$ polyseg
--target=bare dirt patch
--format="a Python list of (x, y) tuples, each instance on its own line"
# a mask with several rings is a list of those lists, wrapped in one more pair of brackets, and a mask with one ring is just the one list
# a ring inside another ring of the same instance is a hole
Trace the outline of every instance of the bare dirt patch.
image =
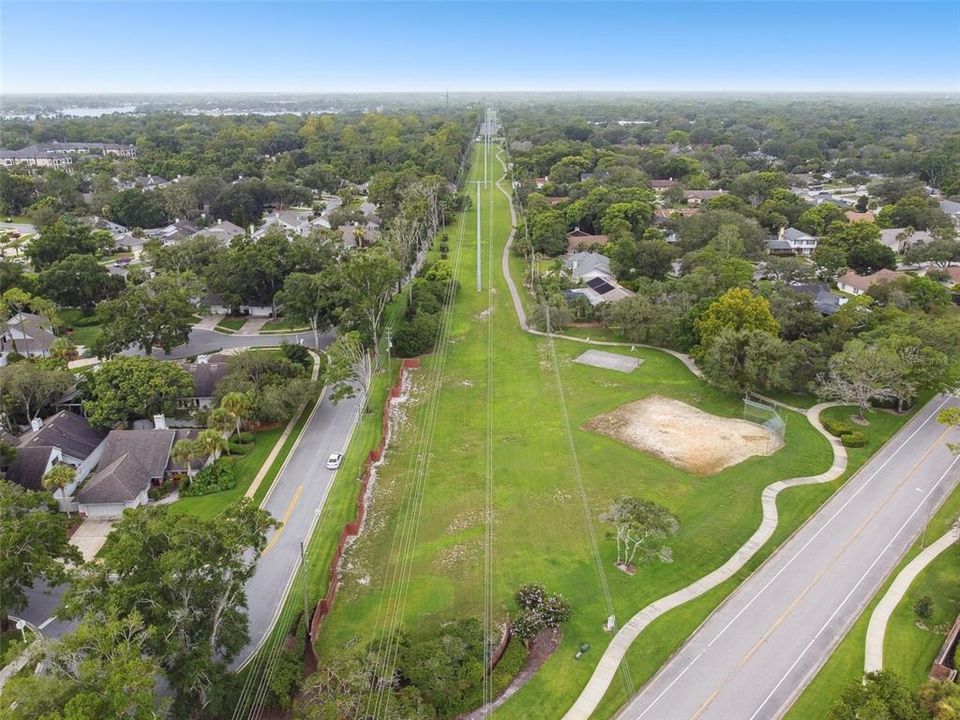
[(584, 424), (584, 429), (599, 433), (623, 442), (638, 450), (658, 457), (684, 470), (699, 475), (711, 475), (754, 456), (770, 455), (782, 447), (782, 441), (766, 428), (746, 421), (712, 415), (680, 401), (655, 395), (638, 401), (628, 403), (610, 412), (596, 416)]

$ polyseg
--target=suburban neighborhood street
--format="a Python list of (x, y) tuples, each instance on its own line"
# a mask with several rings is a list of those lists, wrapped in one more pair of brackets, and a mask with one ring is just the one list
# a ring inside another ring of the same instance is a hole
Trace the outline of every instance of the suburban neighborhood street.
[(658, 720), (755, 720), (781, 717), (816, 673), (934, 513), (960, 479), (960, 457), (951, 454), (946, 445), (957, 434), (937, 422), (939, 409), (960, 406), (958, 399), (942, 395), (934, 398), (785, 544), (760, 569), (737, 589), (621, 712), (619, 718)]
[[(195, 356), (199, 354), (210, 354), (224, 349), (254, 347), (274, 347), (286, 342), (294, 344), (303, 344), (313, 348), (313, 334), (309, 332), (282, 334), (228, 334), (215, 331), (195, 328), (191, 331), (188, 342), (176, 347), (168, 354), (156, 349), (152, 356), (162, 360), (176, 360)], [(321, 335), (319, 349), (325, 349), (335, 337), (333, 330)], [(140, 355), (145, 354), (138, 348), (131, 347), (123, 354)]]
[(262, 507), (283, 523), (282, 527), (271, 534), (253, 577), (247, 584), (250, 641), (237, 657), (233, 666), (241, 665), (258, 647), (271, 628), (273, 619), (282, 607), (285, 593), (299, 562), (301, 540), (306, 544), (307, 535), (320, 512), (336, 472), (355, 474), (357, 469), (344, 466), (338, 471), (326, 469), (325, 462), (332, 452), (344, 452), (357, 417), (361, 398), (345, 399), (335, 406), (326, 394), (306, 425), (300, 442), (291, 453), (282, 471), (277, 477)]

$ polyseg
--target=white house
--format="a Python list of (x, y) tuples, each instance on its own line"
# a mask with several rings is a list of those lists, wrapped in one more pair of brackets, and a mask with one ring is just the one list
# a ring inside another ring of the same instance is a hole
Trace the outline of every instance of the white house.
[(853, 295), (862, 295), (872, 286), (879, 283), (892, 281), (904, 275), (905, 274), (887, 269), (882, 269), (870, 275), (863, 276), (853, 271), (851, 271), (840, 277), (837, 282), (838, 289)]

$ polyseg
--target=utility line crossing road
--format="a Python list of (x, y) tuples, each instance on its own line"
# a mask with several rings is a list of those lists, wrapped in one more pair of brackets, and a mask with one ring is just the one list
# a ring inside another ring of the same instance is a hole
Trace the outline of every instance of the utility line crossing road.
[(935, 419), (940, 408), (960, 406), (958, 399), (939, 395), (920, 410), (914, 418), (826, 503), (824, 507), (728, 598), (618, 716), (626, 720), (762, 720), (781, 717), (815, 674), (929, 520), (930, 516), (954, 488), (960, 475), (960, 457), (952, 455), (946, 446), (952, 432)]
[(284, 524), (280, 529), (271, 533), (254, 575), (246, 584), (250, 634), (250, 641), (234, 661), (234, 668), (243, 663), (257, 650), (272, 628), (274, 618), (282, 609), (287, 590), (299, 565), (301, 540), (305, 543), (311, 528), (322, 509), (336, 473), (356, 474), (358, 468), (344, 466), (338, 471), (326, 469), (326, 460), (333, 452), (345, 452), (354, 425), (364, 401), (362, 397), (344, 400), (335, 406), (327, 394), (306, 423), (299, 442), (291, 452), (282, 470), (278, 475), (262, 507)]

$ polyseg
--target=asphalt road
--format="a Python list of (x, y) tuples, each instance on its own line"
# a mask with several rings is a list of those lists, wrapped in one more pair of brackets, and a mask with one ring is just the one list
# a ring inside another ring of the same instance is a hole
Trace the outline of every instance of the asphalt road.
[(930, 402), (798, 531), (792, 538), (737, 589), (623, 710), (618, 717), (631, 720), (757, 720), (781, 717), (815, 674), (926, 524), (929, 517), (960, 480), (960, 457), (951, 454), (945, 444), (957, 435), (935, 421), (940, 407), (960, 405), (958, 399), (940, 395)]
[[(287, 521), (293, 528), (288, 537), (283, 530), (271, 552), (277, 551), (267, 571), (261, 564), (248, 589), (252, 636), (264, 619), (269, 620), (277, 608), (267, 606), (262, 598), (269, 595), (269, 602), (276, 603), (289, 577), (290, 568), (281, 563), (287, 560), (290, 538), (299, 533), (296, 548), (317, 508), (316, 504), (308, 507), (309, 502), (317, 499), (321, 489), (326, 487), (332, 473), (322, 468), (331, 452), (345, 449), (346, 440), (352, 428), (356, 401), (344, 400), (338, 408), (325, 399), (320, 408), (307, 422), (301, 443), (291, 454), (283, 473), (277, 477), (265, 508), (281, 520), (299, 484), (305, 486)], [(278, 346), (284, 341), (297, 343), (301, 339), (312, 347), (313, 333), (276, 335), (230, 335), (204, 330), (192, 330), (189, 342), (176, 348), (168, 355), (161, 353), (154, 356), (163, 359), (176, 359), (233, 347), (263, 347)], [(29, 606), (16, 615), (41, 628), (46, 637), (57, 638), (73, 629), (77, 622), (55, 619), (54, 613), (60, 603), (65, 587), (48, 588), (44, 582), (38, 582), (32, 590), (28, 590)], [(320, 349), (328, 347), (335, 335), (332, 331), (321, 336)], [(319, 462), (319, 472), (312, 466)]]
[(254, 575), (246, 585), (250, 634), (250, 641), (235, 660), (234, 667), (239, 666), (255, 651), (268, 633), (274, 617), (282, 608), (284, 596), (296, 570), (300, 556), (300, 544), (306, 537), (322, 508), (336, 472), (358, 475), (358, 468), (344, 466), (338, 471), (326, 470), (325, 463), (331, 453), (345, 451), (362, 402), (360, 398), (346, 399), (335, 405), (325, 396), (306, 425), (300, 442), (289, 456), (285, 466), (276, 479), (263, 507), (284, 524), (272, 533)]
[[(200, 354), (209, 354), (223, 349), (243, 347), (269, 347), (278, 346), (284, 342), (306, 345), (313, 348), (314, 338), (312, 332), (281, 334), (260, 334), (246, 335), (221, 333), (212, 330), (192, 329), (188, 342), (175, 348), (168, 354), (160, 350), (154, 350), (153, 357), (164, 360), (182, 359)], [(335, 333), (331, 331), (320, 335), (320, 350), (325, 348), (335, 339)], [(132, 347), (123, 354), (134, 355), (143, 355), (141, 349)]]

